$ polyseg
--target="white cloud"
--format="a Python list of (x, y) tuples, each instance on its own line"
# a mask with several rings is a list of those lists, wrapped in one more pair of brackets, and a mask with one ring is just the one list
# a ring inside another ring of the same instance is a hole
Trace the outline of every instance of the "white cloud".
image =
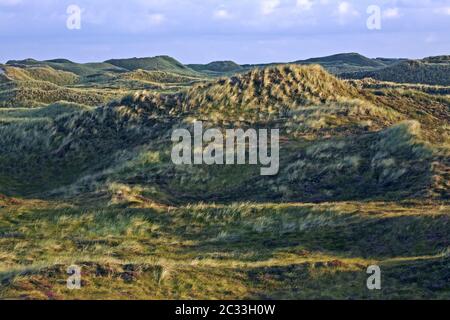
[(338, 7), (335, 12), (335, 16), (337, 16), (339, 24), (343, 25), (347, 24), (347, 22), (353, 18), (360, 16), (360, 14), (349, 2), (345, 1), (338, 3)]
[(389, 8), (385, 10), (384, 10), (382, 14), (383, 18), (391, 19), (400, 17), (400, 12), (398, 8)]
[(158, 25), (162, 24), (165, 20), (165, 15), (158, 13), (154, 14), (150, 14), (148, 17), (148, 20), (150, 24), (154, 25)]
[(312, 0), (297, 0), (297, 6), (300, 10), (307, 11), (311, 9), (314, 3)]
[(215, 13), (213, 14), (214, 18), (219, 19), (230, 19), (232, 17), (228, 10), (224, 9), (219, 9), (213, 12)]
[(352, 18), (357, 17), (359, 16), (359, 12), (352, 6), (352, 4), (346, 1), (341, 1), (343, 2), (340, 2), (335, 13), (335, 14), (338, 18), (339, 23), (341, 24), (345, 24)]
[(345, 2), (340, 2), (338, 6), (338, 14), (341, 16), (358, 16), (359, 14), (359, 13), (349, 2), (343, 1)]
[(261, 4), (261, 13), (264, 15), (270, 15), (280, 4), (280, 0), (263, 0)]
[(439, 14), (450, 15), (450, 6), (448, 7), (443, 7), (434, 9), (434, 13), (437, 14)]

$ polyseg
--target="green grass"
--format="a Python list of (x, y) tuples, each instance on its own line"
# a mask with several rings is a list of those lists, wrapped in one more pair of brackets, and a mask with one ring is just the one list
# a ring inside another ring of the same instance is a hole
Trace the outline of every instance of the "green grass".
[(59, 71), (54, 69), (50, 67), (41, 67), (19, 68), (4, 66), (3, 68), (6, 76), (13, 81), (47, 81), (54, 84), (59, 85), (69, 85), (77, 83), (79, 81), (79, 77), (73, 73), (64, 71)]
[(13, 66), (40, 67), (44, 66), (53, 68), (54, 69), (73, 73), (79, 76), (86, 76), (94, 74), (109, 72), (118, 73), (127, 71), (108, 63), (90, 63), (82, 64), (73, 62), (66, 59), (56, 59), (44, 61), (39, 61), (32, 59), (26, 59), (24, 60), (16, 60), (8, 61), (7, 65)]
[[(318, 66), (287, 65), (254, 70), (228, 78), (217, 79), (165, 70), (99, 71), (84, 65), (79, 83), (58, 85), (47, 79), (10, 79), (0, 85), (0, 117), (0, 298), (9, 299), (426, 299), (448, 299), (450, 295), (449, 277), (450, 187), (449, 98), (441, 94), (415, 86), (373, 82), (374, 87), (339, 80)], [(192, 130), (193, 119), (203, 120), (205, 127), (234, 128), (279, 128), (281, 134), (280, 173), (273, 177), (261, 177), (258, 166), (174, 166), (170, 159), (172, 129), (182, 127)], [(83, 267), (82, 289), (73, 291), (66, 289), (67, 267), (73, 264)], [(378, 264), (382, 270), (382, 290), (373, 292), (366, 288), (367, 266)], [(130, 67), (161, 66), (153, 60), (130, 59), (119, 63), (131, 63)], [(59, 59), (45, 63), (81, 67), (69, 61)], [(28, 71), (43, 68), (37, 61), (26, 61)]]
[[(113, 298), (130, 299), (209, 299), (274, 298), (287, 299), (336, 298), (341, 299), (394, 298), (449, 298), (450, 288), (445, 280), (448, 275), (448, 257), (443, 253), (449, 244), (446, 235), (450, 231), (449, 206), (436, 204), (367, 202), (363, 203), (283, 204), (259, 204), (245, 203), (225, 205), (203, 204), (177, 207), (145, 207), (147, 205), (86, 207), (65, 203), (30, 201), (26, 200), (1, 209), (2, 221), (0, 225), (0, 275), (3, 285), (0, 294), (3, 298), (66, 299)], [(383, 291), (371, 292), (365, 287), (366, 267), (378, 263), (383, 270)], [(66, 267), (78, 263), (83, 269), (83, 288), (72, 292), (65, 287)]]
[(63, 101), (93, 106), (98, 106), (106, 103), (110, 101), (121, 97), (129, 92), (127, 89), (123, 90), (112, 89), (97, 90), (92, 88), (79, 88), (64, 86), (59, 86), (47, 81), (38, 81), (34, 80), (28, 81), (24, 81), (20, 80), (3, 84), (0, 84), (0, 108), (26, 108), (41, 107), (46, 105)]
[(196, 64), (186, 65), (190, 68), (196, 71), (213, 76), (220, 76), (231, 75), (234, 73), (242, 72), (248, 69), (243, 67), (232, 61), (216, 61), (204, 65), (200, 64)]
[(0, 120), (5, 121), (12, 119), (23, 119), (50, 118), (55, 119), (62, 115), (90, 109), (88, 106), (65, 102), (51, 104), (43, 107), (37, 108), (8, 108), (0, 109)]
[(117, 59), (109, 60), (105, 62), (113, 65), (127, 70), (132, 71), (140, 69), (150, 71), (163, 71), (176, 73), (186, 75), (198, 75), (195, 71), (189, 68), (173, 58), (166, 56), (155, 56), (157, 57), (145, 58)]
[(390, 65), (384, 68), (370, 71), (359, 71), (340, 74), (342, 77), (347, 78), (355, 79), (372, 78), (377, 80), (404, 83), (411, 83), (415, 84), (418, 83), (432, 85), (437, 85), (450, 86), (450, 65), (448, 62), (444, 63), (433, 63), (428, 60), (419, 60), (417, 61), (402, 61), (396, 64)]

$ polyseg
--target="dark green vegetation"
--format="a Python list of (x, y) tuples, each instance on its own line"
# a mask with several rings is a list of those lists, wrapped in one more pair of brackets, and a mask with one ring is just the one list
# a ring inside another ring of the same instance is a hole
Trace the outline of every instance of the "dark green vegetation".
[(227, 74), (241, 72), (247, 69), (232, 61), (217, 61), (204, 65), (196, 64), (188, 65), (191, 69), (214, 76), (219, 76)]
[(294, 63), (301, 64), (320, 64), (330, 72), (338, 74), (344, 72), (358, 71), (365, 70), (370, 70), (382, 68), (393, 63), (389, 60), (371, 59), (356, 53), (349, 53), (347, 54), (339, 54), (325, 57), (317, 58), (313, 58), (305, 60), (301, 60)]
[[(76, 298), (145, 299), (334, 298), (343, 299), (450, 298), (449, 266), (450, 230), (450, 101), (446, 85), (401, 84), (370, 79), (346, 81), (338, 79), (319, 66), (280, 65), (253, 69), (245, 72), (231, 62), (185, 67), (167, 56), (145, 59), (113, 60), (100, 64), (77, 64), (61, 59), (44, 62), (31, 60), (11, 62), (1, 67), (0, 120), (0, 298), (61, 299)], [(259, 166), (174, 166), (170, 159), (172, 129), (183, 127), (191, 130), (194, 119), (205, 121), (205, 126), (224, 128), (279, 128), (281, 133), (280, 173), (272, 177), (259, 176)], [(358, 55), (339, 55), (305, 62), (301, 64), (325, 63), (342, 65), (341, 69), (386, 67), (400, 62), (387, 59), (367, 59)], [(373, 292), (366, 289), (366, 268), (374, 264), (380, 265), (383, 273), (382, 291)], [(71, 291), (66, 288), (66, 268), (74, 263), (83, 267), (82, 290)], [(240, 74), (216, 79), (217, 74), (233, 72), (235, 67)], [(433, 63), (440, 63), (445, 58), (433, 58)]]
[[(327, 71), (337, 75), (342, 73), (346, 73), (378, 70), (407, 60), (405, 59), (397, 59), (381, 58), (371, 59), (356, 53), (345, 53), (334, 55), (291, 62), (290, 64), (305, 65), (320, 65), (326, 69)], [(230, 73), (245, 72), (255, 68), (263, 68), (286, 64), (284, 63), (254, 64), (239, 65), (232, 61), (217, 61), (203, 65), (195, 64), (187, 66), (197, 71), (213, 75), (229, 75)]]
[(117, 67), (128, 70), (132, 71), (140, 69), (144, 70), (153, 71), (169, 71), (180, 74), (193, 75), (198, 75), (192, 70), (176, 60), (170, 57), (166, 56), (156, 56), (158, 57), (146, 58), (118, 59), (109, 60), (105, 62)]
[[(356, 53), (346, 53), (329, 56), (295, 61), (290, 64), (307, 65), (319, 64), (329, 72), (346, 79), (357, 79), (372, 78), (376, 80), (400, 83), (436, 85), (450, 86), (450, 60), (449, 56), (444, 56), (430, 57), (420, 60), (397, 59), (381, 58), (371, 59)], [(280, 63), (245, 65), (240, 66), (233, 62), (227, 61), (215, 62), (204, 65), (188, 65), (193, 69), (213, 76), (230, 75), (230, 73), (245, 72), (255, 68), (264, 68), (284, 64)]]
[(450, 86), (450, 58), (438, 57), (415, 61), (405, 61), (383, 68), (371, 71), (362, 71), (342, 74), (343, 77), (355, 79), (370, 78), (378, 80), (405, 83), (417, 83), (433, 85), (439, 85)]
[[(253, 299), (257, 298), (302, 299), (320, 298), (324, 299), (437, 298), (449, 298), (449, 253), (441, 248), (449, 245), (447, 236), (450, 229), (448, 206), (424, 204), (412, 202), (402, 204), (362, 202), (351, 202), (327, 204), (274, 204), (192, 205), (173, 208), (156, 208), (143, 205), (111, 205), (101, 208), (75, 207), (71, 204), (11, 200), (8, 209), (2, 209), (2, 285), (0, 293), (2, 297), (28, 299), (69, 299), (73, 298), (116, 299)], [(383, 290), (374, 292), (366, 289), (366, 267), (378, 263), (383, 271)], [(82, 289), (71, 291), (65, 287), (66, 267), (75, 262), (83, 269)]]
[(123, 69), (107, 63), (93, 63), (81, 64), (77, 63), (64, 59), (57, 59), (45, 61), (39, 61), (32, 59), (26, 59), (24, 60), (16, 60), (8, 61), (7, 65), (18, 67), (26, 67), (47, 66), (52, 68), (56, 70), (64, 71), (73, 73), (80, 76), (84, 76), (106, 72), (112, 72), (114, 73), (127, 71)]

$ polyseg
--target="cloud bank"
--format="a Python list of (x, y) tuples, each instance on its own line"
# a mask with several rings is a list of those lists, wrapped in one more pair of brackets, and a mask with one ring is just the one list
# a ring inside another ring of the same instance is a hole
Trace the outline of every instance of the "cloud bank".
[[(80, 60), (96, 60), (120, 55), (124, 56), (170, 54), (188, 62), (204, 62), (203, 59), (222, 58), (234, 59), (240, 62), (266, 62), (273, 60), (297, 59), (344, 51), (359, 51), (370, 56), (402, 56), (419, 57), (425, 55), (450, 53), (450, 18), (450, 9), (448, 1), (442, 0), (235, 0), (131, 0), (127, 1), (113, 0), (0, 0), (0, 40), (4, 46), (0, 54), (0, 60), (30, 56), (41, 58), (65, 56)], [(71, 31), (66, 28), (66, 10), (69, 5), (78, 5), (82, 10), (82, 30)], [(381, 11), (382, 29), (377, 31), (367, 30), (366, 23), (368, 5), (378, 5)], [(434, 39), (433, 46), (424, 47), (430, 38)]]

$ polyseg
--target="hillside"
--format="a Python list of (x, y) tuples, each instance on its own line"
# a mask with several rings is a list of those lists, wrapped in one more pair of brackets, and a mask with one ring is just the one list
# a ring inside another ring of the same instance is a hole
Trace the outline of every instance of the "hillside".
[(21, 67), (39, 67), (46, 66), (55, 69), (74, 73), (80, 76), (87, 76), (108, 73), (117, 73), (133, 71), (140, 69), (150, 71), (163, 71), (184, 74), (195, 74), (195, 72), (169, 56), (158, 56), (156, 57), (121, 59), (112, 59), (104, 62), (84, 63), (76, 63), (66, 59), (56, 59), (40, 61), (34, 59), (16, 60), (11, 60), (6, 63), (7, 65)]
[(291, 65), (261, 69), (256, 69), (247, 73), (229, 78), (194, 86), (188, 94), (186, 106), (190, 110), (197, 110), (202, 114), (206, 113), (209, 119), (213, 121), (216, 117), (237, 120), (242, 118), (248, 121), (260, 119), (271, 119), (272, 115), (278, 118), (282, 113), (287, 113), (299, 106), (319, 104), (329, 101), (335, 101), (340, 97), (352, 99), (357, 96), (356, 90), (333, 77), (320, 67), (316, 66), (303, 68)]
[[(236, 77), (195, 85), (185, 93), (168, 95), (162, 94), (135, 94), (104, 107), (60, 118), (49, 127), (43, 127), (38, 139), (47, 139), (46, 148), (40, 152), (60, 155), (51, 162), (65, 172), (72, 172), (78, 180), (81, 174), (101, 178), (95, 170), (105, 170), (110, 184), (116, 169), (106, 170), (105, 164), (120, 161), (111, 159), (116, 152), (129, 150), (129, 156), (140, 158), (140, 154), (133, 155), (135, 148), (148, 147), (149, 140), (166, 161), (170, 150), (167, 141), (169, 129), (177, 125), (186, 126), (185, 119), (196, 118), (220, 127), (232, 124), (239, 127), (256, 126), (277, 126), (289, 142), (285, 147), (282, 170), (275, 180), (258, 177), (251, 185), (252, 191), (247, 188), (248, 179), (255, 179), (253, 170), (242, 171), (239, 178), (227, 168), (210, 171), (205, 168), (178, 169), (166, 163), (160, 169), (158, 165), (148, 172), (142, 172), (140, 167), (129, 167), (123, 177), (121, 169), (117, 174), (118, 184), (138, 178), (144, 189), (147, 184), (159, 188), (171, 187), (170, 194), (177, 194), (178, 201), (185, 199), (242, 199), (287, 199), (301, 201), (373, 198), (406, 197), (435, 193), (431, 180), (432, 175), (431, 162), (440, 162), (434, 147), (425, 141), (445, 141), (445, 131), (434, 131), (436, 124), (442, 127), (449, 119), (448, 102), (436, 100), (429, 96), (423, 96), (414, 107), (418, 109), (426, 107), (430, 117), (416, 115), (420, 110), (403, 109), (404, 105), (412, 106), (407, 97), (391, 96), (379, 97), (362, 92), (329, 74), (318, 66), (306, 67), (293, 65), (253, 71)], [(64, 167), (73, 165), (80, 160), (89, 171), (83, 173)], [(43, 144), (29, 141), (23, 146), (10, 142), (16, 148), (26, 148)], [(161, 189), (160, 200), (172, 198)], [(158, 172), (159, 182), (155, 184), (153, 170)], [(42, 186), (45, 182), (36, 177), (33, 182)], [(19, 173), (15, 173), (7, 179), (18, 179)], [(279, 192), (266, 188), (268, 184), (274, 186)], [(296, 174), (300, 174), (298, 183), (293, 183)], [(36, 152), (30, 149), (27, 156), (31, 156)], [(128, 159), (128, 167), (136, 160)], [(27, 177), (34, 172), (23, 172)], [(6, 138), (14, 135), (3, 133)], [(423, 166), (431, 168), (424, 172)], [(431, 100), (435, 106), (430, 109)], [(40, 173), (49, 169), (41, 168)]]
[(441, 58), (441, 59), (435, 57), (422, 60), (412, 61), (404, 61), (378, 70), (349, 73), (345, 73), (340, 76), (347, 78), (356, 79), (371, 78), (382, 81), (390, 81), (400, 83), (419, 83), (423, 84), (449, 86), (450, 84), (450, 63), (448, 59)]
[(32, 66), (37, 67), (47, 66), (57, 70), (59, 70), (73, 73), (79, 76), (85, 76), (102, 73), (110, 72), (114, 73), (127, 71), (110, 64), (106, 63), (88, 63), (84, 64), (76, 63), (66, 59), (56, 59), (44, 61), (39, 61), (32, 59), (26, 59), (24, 60), (12, 60), (7, 62), (6, 64), (11, 66), (24, 67), (28, 67)]
[(5, 66), (1, 68), (3, 70), (2, 74), (7, 77), (6, 81), (47, 81), (54, 84), (59, 85), (71, 85), (75, 84), (79, 82), (79, 78), (76, 74), (69, 72), (64, 71), (56, 70), (50, 67), (38, 67), (20, 68)]
[[(349, 78), (358, 78), (359, 75), (368, 72), (375, 72), (381, 69), (403, 62), (409, 61), (408, 59), (386, 58), (378, 58), (372, 59), (357, 53), (342, 53), (333, 55), (294, 61), (288, 64), (307, 65), (320, 65), (332, 74), (339, 75), (343, 74)], [(212, 76), (230, 76), (235, 73), (242, 73), (257, 68), (268, 68), (286, 64), (281, 62), (276, 63), (258, 64), (251, 64), (239, 65), (232, 61), (218, 61), (207, 64), (196, 64), (187, 66), (199, 72)], [(435, 60), (440, 58), (436, 57)]]
[(366, 57), (356, 53), (343, 53), (345, 54), (340, 54), (317, 58), (313, 58), (305, 60), (300, 60), (293, 63), (304, 65), (314, 64), (318, 64), (322, 66), (330, 72), (335, 74), (339, 74), (343, 72), (370, 70), (385, 67), (386, 65), (382, 60), (372, 59)]
[(161, 92), (173, 92), (184, 89), (196, 82), (205, 80), (206, 76), (188, 69), (169, 57), (156, 57), (137, 61), (131, 60), (118, 60), (114, 63), (127, 65), (131, 70), (135, 66), (143, 66), (150, 70), (137, 69), (132, 71), (107, 63), (94, 63), (80, 64), (64, 59), (56, 59), (44, 61), (29, 59), (18, 61), (10, 61), (5, 65), (1, 66), (0, 83), (0, 107), (33, 107), (44, 106), (45, 104), (58, 103), (62, 101), (83, 104), (91, 106), (97, 106), (121, 97), (135, 90), (149, 90)]
[(41, 107), (50, 104), (63, 101), (77, 103), (92, 106), (97, 106), (108, 102), (114, 99), (119, 98), (128, 92), (127, 90), (105, 90), (99, 91), (94, 89), (60, 86), (48, 81), (26, 80), (12, 81), (0, 84), (0, 108), (28, 108)]
[(199, 78), (195, 77), (191, 77), (174, 73), (163, 71), (150, 71), (138, 69), (134, 71), (119, 75), (117, 78), (123, 79), (138, 80), (156, 83), (188, 83), (193, 81), (197, 81)]
[(385, 66), (385, 64), (378, 60), (370, 59), (357, 53), (345, 53), (339, 54), (329, 56), (296, 61), (295, 63), (302, 64), (327, 64), (344, 66), (347, 65), (351, 65), (359, 67), (371, 67), (376, 68)]
[(104, 62), (126, 70), (131, 71), (140, 69), (150, 71), (163, 71), (181, 74), (188, 75), (197, 75), (195, 71), (187, 67), (178, 61), (168, 56), (156, 56), (158, 57), (144, 58), (118, 59), (113, 59)]
[[(342, 53), (333, 55), (290, 62), (290, 64), (307, 65), (320, 65), (325, 68), (329, 72), (338, 75), (342, 73), (349, 72), (363, 71), (374, 70), (385, 67), (396, 62), (401, 61), (401, 59), (389, 59), (381, 58), (371, 59), (357, 53)], [(249, 64), (240, 66), (247, 70), (257, 68), (263, 68), (286, 64), (281, 62), (276, 63), (262, 64)]]
[(443, 55), (441, 56), (436, 56), (424, 58), (423, 61), (429, 63), (436, 63), (441, 64), (439, 63), (446, 64), (450, 63), (450, 55)]
[[(83, 73), (58, 69), (54, 65), (70, 66), (72, 62), (61, 59), (49, 61), (52, 66), (29, 60), (0, 66), (0, 104), (0, 298), (7, 299), (358, 299), (449, 299), (450, 194), (450, 98), (441, 92), (447, 88), (361, 80), (345, 81), (312, 62), (260, 67), (219, 78), (195, 71), (166, 57), (110, 60), (99, 69), (97, 65), (82, 65)], [(193, 120), (202, 120), (205, 128), (280, 129), (280, 170), (276, 176), (261, 176), (258, 165), (174, 165), (171, 159), (173, 129), (184, 128), (192, 132)], [(321, 61), (340, 70), (356, 68), (379, 68), (379, 63), (397, 66), (399, 62), (367, 60), (356, 55), (338, 55)], [(375, 264), (383, 269), (383, 288), (378, 291), (366, 290), (367, 267)], [(74, 264), (82, 267), (82, 290), (67, 290), (67, 266)], [(217, 73), (228, 72), (232, 64), (213, 64)], [(433, 59), (432, 64), (446, 64), (445, 58)]]
[(216, 61), (204, 65), (202, 64), (194, 64), (186, 65), (190, 68), (196, 71), (212, 75), (220, 75), (234, 73), (245, 70), (243, 67), (232, 61)]

